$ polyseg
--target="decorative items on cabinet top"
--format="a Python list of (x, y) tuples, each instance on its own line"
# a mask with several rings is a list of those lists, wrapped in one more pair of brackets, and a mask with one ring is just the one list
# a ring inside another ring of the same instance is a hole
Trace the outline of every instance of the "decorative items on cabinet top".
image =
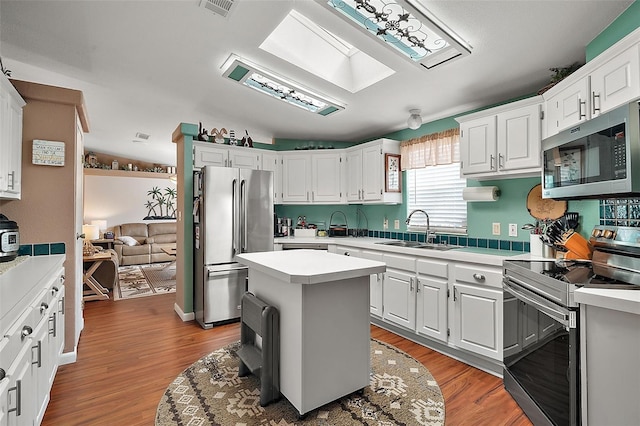
[[(197, 140), (205, 142), (214, 142), (218, 144), (223, 144), (235, 146), (253, 147), (253, 139), (245, 128), (245, 135), (239, 140), (237, 139), (235, 130), (231, 130), (227, 131), (227, 129), (223, 127), (219, 129), (215, 128), (211, 129), (210, 133), (203, 127), (202, 122), (200, 122)], [(228, 138), (224, 137), (229, 134)]]
[(149, 177), (158, 178), (160, 173), (168, 177), (176, 173), (176, 166), (164, 165), (114, 156), (107, 154), (97, 153), (93, 151), (85, 151), (84, 170), (86, 175), (111, 175), (124, 176), (132, 172), (138, 177)]

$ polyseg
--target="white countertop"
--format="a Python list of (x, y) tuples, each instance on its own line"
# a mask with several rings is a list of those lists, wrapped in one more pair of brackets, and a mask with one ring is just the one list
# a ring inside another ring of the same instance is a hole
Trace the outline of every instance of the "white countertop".
[(593, 288), (580, 288), (575, 291), (574, 296), (574, 300), (578, 303), (588, 305), (640, 315), (640, 290), (601, 289)]
[(386, 268), (385, 263), (381, 262), (330, 253), (324, 251), (303, 249), (299, 250), (278, 251), (251, 253), (244, 253), (236, 256), (241, 263), (286, 282), (302, 284), (314, 284), (358, 277), (384, 272)]

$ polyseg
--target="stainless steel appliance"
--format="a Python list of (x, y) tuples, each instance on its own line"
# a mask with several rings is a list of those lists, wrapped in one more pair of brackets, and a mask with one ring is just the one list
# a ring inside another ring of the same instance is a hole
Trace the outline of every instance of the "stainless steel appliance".
[(237, 262), (235, 256), (241, 253), (273, 250), (273, 183), (272, 172), (233, 168), (207, 166), (194, 174), (194, 253), (195, 263), (194, 286), (194, 300), (196, 321), (204, 328), (210, 328), (215, 324), (238, 320), (240, 316), (241, 298), (247, 288), (247, 267)]
[(561, 132), (542, 141), (543, 154), (542, 193), (543, 198), (585, 198), (640, 193), (640, 153), (639, 106), (637, 102), (633, 102)]
[(640, 290), (640, 228), (596, 226), (592, 232), (589, 243), (595, 248), (592, 261), (551, 260), (547, 261), (509, 260), (503, 262), (504, 312), (504, 385), (535, 425), (580, 425), (580, 333), (579, 306), (574, 301), (574, 291), (582, 286), (591, 287)]
[(10, 261), (16, 258), (19, 250), (19, 245), (20, 241), (19, 236), (19, 229), (17, 223), (8, 219), (4, 214), (0, 214), (0, 262), (5, 262)]

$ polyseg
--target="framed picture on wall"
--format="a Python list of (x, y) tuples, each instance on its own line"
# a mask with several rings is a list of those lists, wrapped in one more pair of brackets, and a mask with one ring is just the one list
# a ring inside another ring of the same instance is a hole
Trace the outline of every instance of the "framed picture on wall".
[(400, 162), (401, 156), (397, 154), (385, 154), (385, 192), (401, 192), (402, 179), (401, 178), (401, 169)]

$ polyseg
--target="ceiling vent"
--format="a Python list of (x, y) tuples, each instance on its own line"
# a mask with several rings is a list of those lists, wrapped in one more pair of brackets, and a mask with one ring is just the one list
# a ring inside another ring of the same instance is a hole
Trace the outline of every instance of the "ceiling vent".
[(238, 0), (200, 0), (200, 7), (207, 9), (211, 11), (216, 14), (220, 15), (223, 17), (227, 17), (233, 7)]
[(137, 138), (142, 140), (143, 141), (148, 141), (148, 140), (150, 137), (150, 135), (145, 133), (139, 132), (137, 132), (135, 136)]

